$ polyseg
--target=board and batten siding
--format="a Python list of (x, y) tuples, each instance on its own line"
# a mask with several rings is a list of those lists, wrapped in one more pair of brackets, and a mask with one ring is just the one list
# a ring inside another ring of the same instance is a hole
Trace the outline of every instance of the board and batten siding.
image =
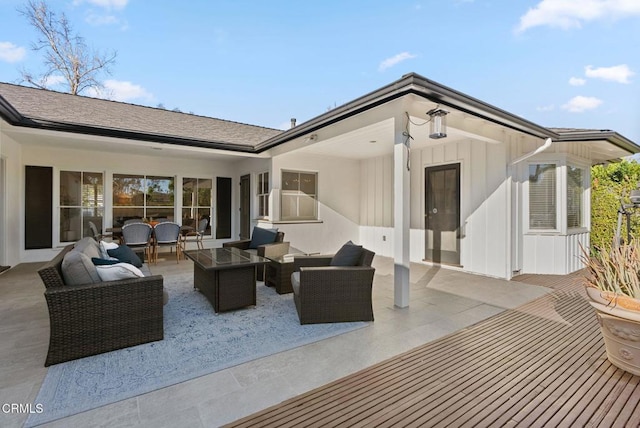
[(588, 249), (589, 243), (589, 232), (583, 232), (566, 235), (556, 235), (526, 234), (523, 241), (524, 253), (523, 273), (552, 274), (563, 275), (582, 269), (583, 265), (580, 259), (580, 244)]
[[(477, 141), (467, 140), (459, 142), (439, 144), (424, 148), (412, 150), (410, 162), (411, 209), (410, 220), (410, 261), (419, 262), (424, 259), (425, 249), (425, 209), (424, 180), (425, 167), (457, 163), (461, 165), (461, 263), (464, 270), (497, 277), (506, 277), (507, 208), (506, 171), (506, 144), (493, 144)], [(393, 256), (393, 156), (361, 160), (361, 243), (381, 255)]]

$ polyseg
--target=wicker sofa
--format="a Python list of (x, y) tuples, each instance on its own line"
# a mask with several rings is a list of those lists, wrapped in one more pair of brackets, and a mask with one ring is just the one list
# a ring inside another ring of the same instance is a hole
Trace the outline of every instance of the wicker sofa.
[(44, 294), (48, 305), (50, 324), (50, 341), (45, 366), (163, 339), (163, 304), (168, 297), (163, 289), (163, 276), (153, 275), (143, 266), (144, 278), (126, 279), (112, 281), (87, 283), (78, 285), (66, 285), (63, 270), (63, 261), (66, 255), (72, 251), (80, 251), (92, 254), (95, 248), (89, 241), (83, 240), (66, 247), (50, 261), (37, 271), (46, 287)]
[(294, 272), (292, 276), (292, 286), (295, 304), (301, 324), (361, 321), (374, 321), (372, 302), (372, 286), (375, 269), (371, 266), (375, 253), (362, 247), (362, 252), (354, 266), (330, 266), (334, 255), (322, 256), (295, 256), (294, 261)]

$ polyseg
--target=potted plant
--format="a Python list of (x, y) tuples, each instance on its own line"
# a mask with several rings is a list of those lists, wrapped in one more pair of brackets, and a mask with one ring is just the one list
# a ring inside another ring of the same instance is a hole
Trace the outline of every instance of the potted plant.
[(594, 252), (589, 255), (583, 247), (583, 260), (588, 272), (586, 279), (586, 290), (590, 303), (596, 310), (604, 340), (608, 359), (614, 365), (635, 375), (640, 375), (640, 240), (635, 239), (630, 242), (621, 244), (608, 251), (603, 250)]

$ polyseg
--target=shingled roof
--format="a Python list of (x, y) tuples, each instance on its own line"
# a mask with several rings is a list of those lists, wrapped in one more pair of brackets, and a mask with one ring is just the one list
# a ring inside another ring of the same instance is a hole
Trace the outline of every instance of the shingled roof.
[(156, 108), (75, 95), (5, 83), (0, 83), (0, 115), (13, 125), (128, 138), (168, 143), (246, 151), (253, 151), (255, 145), (284, 132), (280, 130)]
[(302, 136), (309, 135), (325, 127), (405, 95), (412, 94), (536, 137), (571, 142), (606, 141), (630, 153), (640, 153), (640, 146), (612, 130), (584, 130), (568, 128), (546, 128), (447, 87), (414, 73), (409, 73), (392, 83), (285, 131), (213, 118), (118, 102), (80, 96), (4, 83), (0, 83), (0, 116), (13, 125), (18, 126), (163, 143), (251, 153), (259, 153)]

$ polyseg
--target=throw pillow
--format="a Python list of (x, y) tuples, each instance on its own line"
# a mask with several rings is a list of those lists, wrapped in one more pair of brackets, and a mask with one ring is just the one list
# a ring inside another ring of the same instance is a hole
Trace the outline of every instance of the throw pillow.
[(343, 245), (333, 257), (330, 263), (330, 266), (355, 266), (358, 262), (360, 258), (362, 251), (362, 246), (356, 245), (350, 241)]
[(122, 245), (115, 249), (107, 250), (108, 255), (116, 258), (122, 262), (131, 264), (138, 268), (142, 267), (142, 262), (138, 256), (132, 249), (125, 245)]
[(93, 257), (100, 257), (100, 247), (97, 242), (91, 237), (86, 237), (74, 243), (74, 251), (82, 252), (90, 258)]
[(61, 267), (62, 274), (66, 285), (80, 285), (100, 282), (101, 279), (89, 256), (79, 251), (72, 250), (65, 254)]
[(249, 247), (251, 249), (257, 249), (259, 246), (275, 242), (277, 237), (277, 233), (278, 229), (267, 229), (258, 227), (254, 227), (251, 240)]
[(119, 245), (115, 243), (112, 242), (100, 241), (99, 245), (100, 249), (101, 258), (105, 259), (109, 259), (109, 256), (107, 251), (110, 249), (115, 249), (119, 247)]
[(136, 267), (128, 263), (118, 263), (111, 265), (104, 265), (96, 266), (97, 271), (102, 281), (113, 281), (125, 279), (131, 279), (140, 277), (144, 277), (144, 274)]
[(95, 258), (91, 258), (92, 263), (97, 266), (107, 265), (111, 265), (119, 263), (122, 263), (117, 259), (111, 259)]

